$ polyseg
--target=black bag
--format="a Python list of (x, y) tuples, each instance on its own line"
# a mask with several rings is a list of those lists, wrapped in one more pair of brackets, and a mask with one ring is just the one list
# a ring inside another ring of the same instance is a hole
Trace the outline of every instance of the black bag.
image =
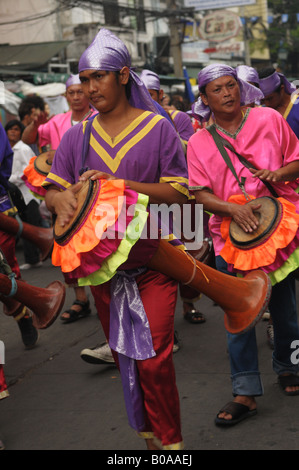
[(18, 187), (14, 184), (8, 181), (8, 185), (7, 190), (14, 206), (16, 207), (21, 218), (25, 217), (26, 205), (22, 193)]
[(10, 182), (3, 177), (0, 172), (0, 183), (6, 190), (10, 199), (13, 208), (14, 205), (17, 209), (20, 217), (25, 216), (26, 206), (23, 196), (20, 190), (15, 184)]

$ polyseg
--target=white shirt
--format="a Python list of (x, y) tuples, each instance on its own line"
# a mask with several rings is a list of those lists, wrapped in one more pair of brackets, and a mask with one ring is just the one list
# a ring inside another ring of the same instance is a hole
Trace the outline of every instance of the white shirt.
[(21, 140), (12, 147), (13, 153), (13, 159), (12, 172), (9, 181), (17, 186), (20, 190), (24, 198), (26, 205), (33, 199), (39, 203), (39, 201), (30, 191), (23, 180), (22, 177), (24, 173), (24, 169), (28, 166), (30, 159), (35, 155), (31, 148), (27, 145)]

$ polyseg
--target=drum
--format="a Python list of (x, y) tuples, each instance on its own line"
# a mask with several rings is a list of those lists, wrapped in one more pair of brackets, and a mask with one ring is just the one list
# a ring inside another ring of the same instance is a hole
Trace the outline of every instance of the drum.
[(35, 196), (40, 199), (44, 199), (46, 191), (42, 186), (42, 184), (46, 178), (51, 169), (53, 159), (55, 154), (55, 150), (50, 150), (39, 155), (31, 158), (28, 165), (24, 170), (23, 179), (26, 185)]
[(252, 200), (248, 203), (243, 195), (236, 195), (229, 198), (229, 202), (233, 202), (239, 204), (262, 205), (255, 213), (259, 221), (259, 225), (257, 229), (251, 233), (245, 232), (230, 218), (223, 218), (221, 225), (221, 235), (225, 242), (220, 254), (228, 264), (231, 271), (245, 273), (254, 269), (262, 269), (267, 273), (273, 273), (282, 267), (287, 260), (297, 248), (299, 241), (298, 227), (299, 225), (299, 216), (296, 212), (295, 205), (281, 197), (277, 198), (268, 197), (268, 196), (257, 198), (250, 196)]
[[(24, 315), (24, 311), (27, 307), (32, 313), (33, 325), (39, 329), (44, 329), (52, 325), (58, 316), (64, 304), (65, 298), (65, 286), (59, 281), (54, 281), (45, 288), (35, 287), (20, 279), (16, 278), (9, 265), (2, 250), (0, 248), (0, 256), (1, 260), (0, 267), (0, 300), (3, 304), (5, 314), (12, 317), (16, 320)], [(1, 358), (1, 348), (0, 350), (0, 360)]]
[(147, 225), (149, 214), (147, 210), (148, 196), (136, 192), (125, 186), (124, 180), (106, 180), (89, 180), (83, 183), (81, 189), (76, 193), (77, 207), (70, 223), (63, 227), (58, 226), (57, 219), (54, 225), (54, 246), (52, 254), (52, 263), (56, 266), (60, 266), (62, 271), (71, 280), (76, 280), (83, 285), (97, 285), (113, 277), (117, 269), (131, 269), (142, 266), (149, 258), (157, 248), (158, 240), (142, 240), (137, 244), (144, 229)]
[(50, 171), (55, 153), (55, 150), (51, 150), (41, 154), (35, 158), (33, 163), (34, 165), (34, 169), (35, 169), (37, 173), (46, 177)]
[[(108, 281), (120, 270), (144, 267), (158, 271), (206, 295), (216, 302), (225, 312), (225, 326), (232, 334), (246, 331), (255, 325), (267, 307), (272, 286), (266, 273), (256, 271), (241, 279), (221, 273), (197, 260), (183, 249), (180, 249), (168, 240), (144, 236), (143, 230), (150, 222), (156, 224), (155, 218), (148, 209), (148, 197), (137, 193), (126, 187), (123, 180), (90, 180), (82, 184), (82, 188), (77, 194), (78, 207), (70, 223), (65, 227), (59, 227), (56, 221), (54, 228), (54, 247), (52, 257), (53, 264), (61, 267), (62, 271), (75, 278), (81, 286), (95, 286)], [(182, 245), (180, 241), (176, 245)]]
[(232, 244), (237, 247), (244, 249), (247, 249), (258, 245), (271, 236), (277, 227), (281, 219), (282, 211), (282, 206), (279, 200), (268, 196), (255, 199), (246, 204), (250, 206), (259, 204), (262, 206), (254, 213), (259, 222), (258, 228), (252, 232), (245, 232), (233, 219), (230, 224), (229, 234)]
[(71, 222), (65, 226), (62, 227), (55, 223), (54, 228), (54, 239), (59, 245), (63, 245), (67, 243), (72, 237), (75, 232), (85, 220), (94, 204), (99, 192), (99, 180), (94, 181), (90, 179), (86, 184), (82, 184), (82, 188), (80, 190), (76, 195), (77, 203), (77, 208), (75, 212)]

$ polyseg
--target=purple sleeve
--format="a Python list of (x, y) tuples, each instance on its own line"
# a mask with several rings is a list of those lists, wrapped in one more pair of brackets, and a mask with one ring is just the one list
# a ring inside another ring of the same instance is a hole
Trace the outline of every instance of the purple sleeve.
[(188, 196), (188, 175), (186, 159), (181, 142), (174, 128), (165, 120), (163, 120), (161, 128), (161, 145), (160, 156), (161, 154), (160, 163), (160, 182), (169, 182), (174, 187)]
[(175, 125), (178, 132), (180, 136), (183, 141), (188, 142), (189, 138), (194, 134), (194, 131), (191, 120), (188, 114), (187, 114), (183, 112), (178, 112), (175, 117), (174, 120)]

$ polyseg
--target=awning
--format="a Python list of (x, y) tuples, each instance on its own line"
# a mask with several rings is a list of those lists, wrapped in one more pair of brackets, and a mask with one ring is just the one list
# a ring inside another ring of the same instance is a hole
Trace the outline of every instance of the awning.
[(184, 84), (186, 80), (187, 79), (183, 76), (184, 77), (176, 77), (163, 75), (159, 75), (160, 83), (163, 85), (167, 85), (171, 87), (172, 85), (179, 84)]
[(72, 42), (70, 41), (56, 41), (52, 42), (35, 43), (18, 45), (0, 45), (0, 68), (8, 70), (37, 70), (43, 67), (57, 54), (64, 48)]
[(0, 78), (2, 81), (9, 80), (19, 80), (19, 79), (32, 82), (36, 85), (51, 83), (65, 83), (69, 77), (69, 73), (50, 73), (37, 71), (23, 70), (8, 69), (4, 68), (0, 68)]

